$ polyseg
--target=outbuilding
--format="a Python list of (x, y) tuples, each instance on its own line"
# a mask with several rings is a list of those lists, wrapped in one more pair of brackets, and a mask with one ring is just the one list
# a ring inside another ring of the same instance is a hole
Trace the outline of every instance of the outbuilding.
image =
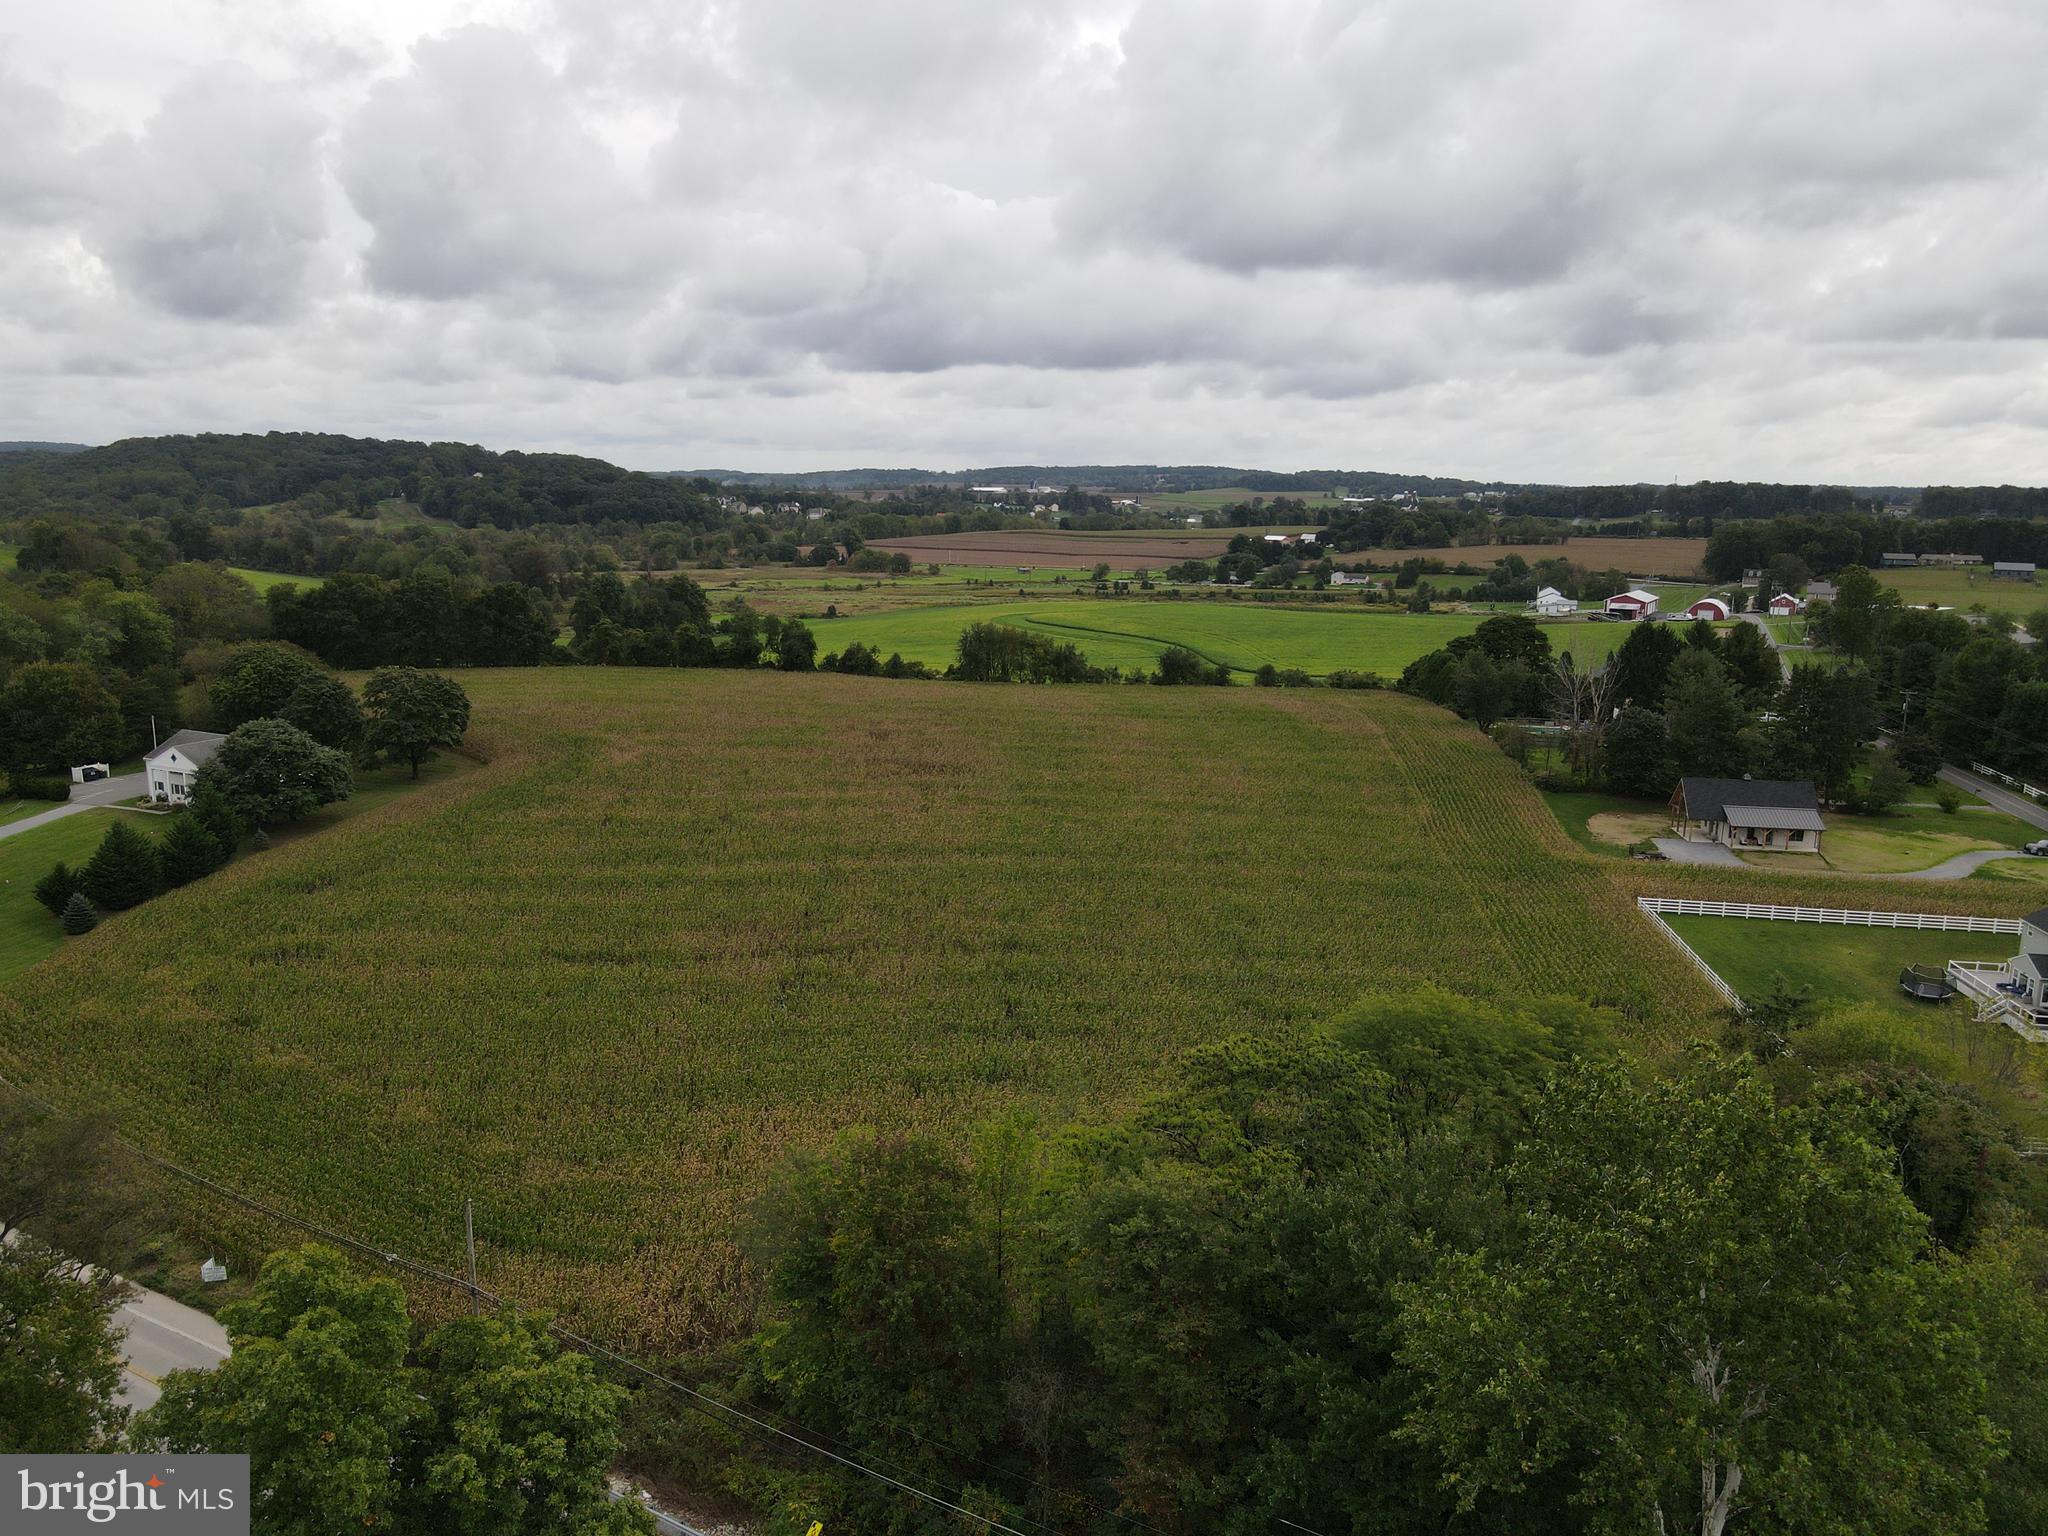
[(1805, 604), (1803, 600), (1793, 594), (1781, 593), (1771, 599), (1768, 608), (1769, 615), (1783, 617), (1798, 616), (1804, 612)]
[(1705, 597), (1696, 601), (1685, 610), (1686, 617), (1717, 622), (1730, 619), (1732, 611), (1730, 604), (1724, 599), (1713, 597)]
[(179, 731), (144, 756), (149, 797), (179, 805), (189, 800), (198, 770), (212, 758), (225, 737), (220, 734), (187, 729)]
[(1812, 782), (1683, 777), (1670, 805), (1679, 833), (1686, 841), (1719, 843), (1734, 849), (1818, 853), (1823, 826), (1816, 794)]
[(1658, 608), (1658, 599), (1655, 594), (1641, 589), (1632, 589), (1626, 592), (1609, 597), (1604, 604), (1604, 611), (1610, 617), (1628, 620), (1640, 620), (1654, 617)]
[(1539, 590), (1531, 606), (1536, 615), (1547, 617), (1558, 617), (1570, 615), (1576, 611), (1577, 605), (1575, 600), (1564, 595), (1554, 587), (1545, 586)]
[(2033, 583), (2037, 575), (2037, 565), (2032, 562), (1994, 562), (1992, 568), (1993, 579), (2018, 580)]

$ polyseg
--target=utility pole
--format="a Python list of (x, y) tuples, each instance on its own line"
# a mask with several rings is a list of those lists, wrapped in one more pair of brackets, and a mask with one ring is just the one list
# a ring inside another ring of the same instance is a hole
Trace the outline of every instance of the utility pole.
[(470, 1293), (472, 1316), (479, 1312), (473, 1216), (473, 1202), (466, 1198), (464, 1204), (465, 1238), (468, 1288)]

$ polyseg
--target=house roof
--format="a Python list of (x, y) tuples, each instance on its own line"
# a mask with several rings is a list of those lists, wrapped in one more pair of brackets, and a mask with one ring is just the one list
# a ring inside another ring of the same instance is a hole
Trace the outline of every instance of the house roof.
[(1729, 803), (1724, 805), (1722, 820), (1732, 826), (1757, 828), (1769, 830), (1825, 830), (1818, 811), (1799, 807), (1764, 807)]
[(1815, 814), (1813, 826), (1818, 827), (1818, 802), (1812, 781), (1787, 781), (1684, 777), (1679, 788), (1689, 819), (1708, 821), (1729, 821), (1726, 811), (1731, 804), (1752, 812), (1806, 810)]
[(203, 764), (211, 758), (224, 738), (222, 734), (185, 729), (175, 733), (145, 755), (145, 762), (153, 761), (163, 754), (175, 748), (189, 761), (196, 765)]
[(2026, 924), (2037, 927), (2048, 929), (2048, 907), (2044, 907), (2026, 916), (2022, 921)]
[(1700, 598), (1689, 605), (1687, 612), (1710, 605), (1726, 613), (1731, 611), (1729, 603), (1724, 599), (1709, 596)]
[(2048, 954), (2030, 951), (2025, 953), (2025, 957), (2033, 966), (2037, 974), (2043, 977), (2048, 977)]
[(1655, 605), (1658, 601), (1656, 594), (1639, 589), (1630, 589), (1629, 591), (1610, 597), (1607, 601), (1611, 603), (1622, 601), (1630, 601), (1643, 604)]
[(1993, 564), (1994, 571), (2034, 571), (2038, 568), (2034, 562), (2012, 562), (2000, 561)]

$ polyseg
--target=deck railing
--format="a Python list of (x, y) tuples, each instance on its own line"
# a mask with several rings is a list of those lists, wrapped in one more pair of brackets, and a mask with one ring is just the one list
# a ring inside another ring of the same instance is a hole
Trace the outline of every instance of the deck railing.
[(2017, 935), (2022, 927), (2018, 919), (1806, 907), (1639, 896), (1638, 907), (1649, 914), (1725, 917), (1857, 926), (1926, 929), (1979, 933)]

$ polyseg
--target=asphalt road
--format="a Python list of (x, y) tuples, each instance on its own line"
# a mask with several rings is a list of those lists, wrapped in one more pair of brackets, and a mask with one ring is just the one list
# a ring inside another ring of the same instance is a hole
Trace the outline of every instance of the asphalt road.
[(159, 1395), (158, 1383), (167, 1372), (180, 1369), (212, 1369), (229, 1355), (229, 1338), (217, 1322), (207, 1314), (153, 1292), (137, 1288), (119, 1310), (124, 1332), (124, 1372), (122, 1401), (139, 1410), (155, 1403)]
[(1940, 780), (1978, 795), (1994, 808), (2044, 830), (2048, 830), (2048, 810), (2026, 798), (1978, 776), (1954, 767), (1943, 767), (1938, 774)]

